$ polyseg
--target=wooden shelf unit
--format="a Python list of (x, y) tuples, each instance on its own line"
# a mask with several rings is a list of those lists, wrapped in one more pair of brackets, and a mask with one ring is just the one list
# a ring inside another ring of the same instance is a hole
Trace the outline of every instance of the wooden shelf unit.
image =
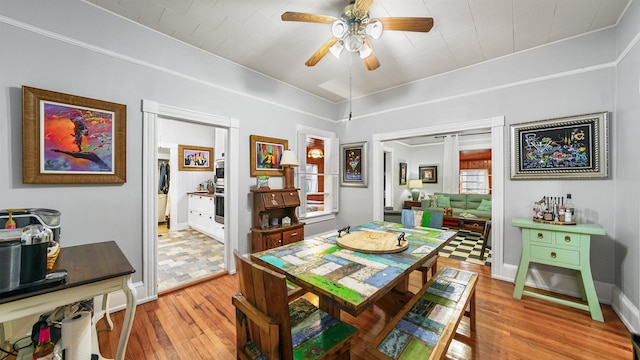
[[(300, 204), (298, 189), (273, 189), (269, 190), (250, 190), (253, 194), (252, 237), (252, 252), (257, 252), (299, 241), (304, 239), (304, 223), (298, 221), (296, 213), (296, 209)], [(285, 217), (289, 217), (292, 222), (288, 225), (283, 225), (281, 220)], [(263, 216), (269, 217), (267, 223), (263, 225)], [(278, 219), (276, 225), (271, 224), (272, 219)]]

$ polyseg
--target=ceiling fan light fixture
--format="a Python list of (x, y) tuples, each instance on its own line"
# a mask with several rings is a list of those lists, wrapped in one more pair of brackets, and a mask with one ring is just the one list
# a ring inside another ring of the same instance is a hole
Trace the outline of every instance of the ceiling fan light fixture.
[(333, 56), (337, 57), (338, 59), (344, 47), (342, 40), (339, 40), (341, 41), (337, 41), (333, 46), (332, 45), (329, 49)]
[(345, 38), (344, 41), (344, 45), (346, 49), (350, 52), (358, 52), (362, 47), (364, 43), (364, 41), (361, 35), (357, 34), (351, 34)]
[(360, 58), (363, 59), (364, 59), (368, 57), (372, 54), (372, 50), (365, 42), (361, 47), (359, 51)]
[(338, 19), (334, 20), (331, 26), (331, 31), (333, 36), (337, 39), (342, 39), (347, 35), (349, 27), (348, 26), (347, 22), (342, 19)]
[(374, 39), (379, 39), (382, 34), (383, 30), (383, 26), (382, 22), (378, 19), (370, 19), (368, 23), (365, 28), (365, 33), (369, 36)]

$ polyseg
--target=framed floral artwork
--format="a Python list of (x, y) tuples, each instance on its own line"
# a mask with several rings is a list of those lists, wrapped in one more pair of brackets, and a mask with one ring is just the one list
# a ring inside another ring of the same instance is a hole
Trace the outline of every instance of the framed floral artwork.
[(608, 112), (597, 113), (530, 122), (511, 125), (511, 179), (575, 179), (608, 178)]
[(367, 142), (358, 142), (360, 143), (341, 144), (340, 147), (341, 177), (341, 186), (362, 187), (367, 187), (367, 178), (366, 173), (367, 169), (366, 165), (367, 157)]

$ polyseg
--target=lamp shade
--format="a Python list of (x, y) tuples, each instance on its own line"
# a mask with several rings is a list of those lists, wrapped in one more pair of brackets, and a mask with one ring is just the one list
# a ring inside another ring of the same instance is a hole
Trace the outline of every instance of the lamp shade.
[(296, 155), (295, 154), (292, 150), (284, 150), (280, 161), (280, 165), (285, 166), (299, 166)]
[(418, 179), (413, 179), (408, 181), (408, 188), (413, 189), (417, 189), (422, 188), (422, 180)]

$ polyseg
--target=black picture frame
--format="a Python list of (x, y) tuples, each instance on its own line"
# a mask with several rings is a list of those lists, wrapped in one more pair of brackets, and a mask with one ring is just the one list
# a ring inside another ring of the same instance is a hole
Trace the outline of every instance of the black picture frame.
[(405, 163), (401, 162), (400, 164), (399, 162), (399, 185), (402, 186), (407, 185), (407, 163)]
[(419, 178), (422, 182), (423, 183), (437, 183), (437, 165), (426, 165), (422, 166), (419, 166), (418, 170)]
[(511, 179), (599, 179), (608, 177), (608, 127), (609, 117), (608, 112), (594, 113), (511, 125)]

